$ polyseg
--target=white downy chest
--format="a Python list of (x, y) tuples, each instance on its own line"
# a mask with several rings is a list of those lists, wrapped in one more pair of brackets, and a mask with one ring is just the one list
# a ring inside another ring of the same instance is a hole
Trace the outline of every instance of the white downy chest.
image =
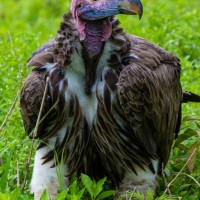
[(71, 94), (72, 95), (76, 95), (78, 98), (79, 103), (83, 113), (89, 125), (91, 126), (97, 112), (97, 108), (98, 102), (96, 95), (96, 91), (98, 90), (98, 93), (102, 94), (105, 83), (104, 82), (104, 74), (107, 69), (107, 62), (110, 57), (111, 53), (112, 45), (111, 47), (110, 43), (106, 43), (103, 54), (102, 55), (99, 61), (99, 63), (96, 69), (96, 74), (95, 81), (91, 88), (91, 94), (87, 95), (85, 91), (85, 69), (84, 62), (81, 56), (76, 53), (72, 56), (72, 63), (69, 68), (66, 72), (66, 77), (68, 81), (68, 88), (66, 92), (66, 99), (70, 99)]

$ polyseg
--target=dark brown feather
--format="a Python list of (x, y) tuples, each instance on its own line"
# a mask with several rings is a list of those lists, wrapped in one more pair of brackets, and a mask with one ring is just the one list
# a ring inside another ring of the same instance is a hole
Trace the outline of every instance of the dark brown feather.
[[(24, 84), (23, 88), (21, 92), (20, 101), (21, 112), (23, 119), (25, 129), (27, 134), (32, 138), (32, 134), (35, 127), (38, 116), (45, 87), (45, 83), (46, 73), (45, 71), (41, 71), (33, 70), (31, 74), (28, 77)], [(43, 110), (43, 113), (42, 118), (44, 115), (48, 110), (50, 103), (49, 94), (45, 99)], [(38, 131), (39, 132), (44, 128), (44, 124), (40, 123)]]
[(147, 151), (152, 156), (157, 155), (160, 159), (160, 163), (164, 163), (166, 165), (171, 148), (171, 146), (177, 126), (180, 126), (180, 120), (178, 120), (179, 112), (181, 101), (182, 92), (180, 84), (180, 67), (179, 60), (171, 54), (143, 39), (133, 36), (129, 36), (132, 43), (131, 50), (138, 58), (128, 62), (128, 64), (124, 70), (120, 74), (118, 86), (118, 92), (121, 105), (125, 114), (132, 125), (134, 130), (133, 134), (142, 142), (143, 147), (143, 151)]

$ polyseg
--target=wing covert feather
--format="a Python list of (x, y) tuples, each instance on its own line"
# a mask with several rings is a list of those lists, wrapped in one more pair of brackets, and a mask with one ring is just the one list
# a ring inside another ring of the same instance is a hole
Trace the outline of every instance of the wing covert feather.
[[(45, 86), (45, 80), (46, 72), (42, 71), (33, 70), (26, 80), (22, 89), (20, 99), (20, 107), (23, 120), (26, 133), (31, 136), (32, 132), (35, 127), (40, 108), (44, 92)], [(43, 110), (43, 114), (47, 112), (49, 105), (48, 96), (45, 100)], [(38, 131), (39, 133), (43, 127), (43, 123), (40, 123)]]
[(150, 155), (158, 155), (162, 163), (166, 164), (168, 159), (174, 135), (180, 122), (179, 118), (182, 94), (180, 82), (180, 66), (178, 58), (168, 52), (145, 40), (134, 36), (129, 36), (131, 43), (131, 49), (130, 53), (126, 58), (126, 63), (128, 60), (128, 65), (123, 69), (119, 77), (118, 90), (119, 100), (125, 114), (129, 120), (134, 130), (134, 134), (139, 138)]
[(41, 67), (47, 64), (53, 63), (54, 61), (54, 57), (53, 50), (57, 43), (55, 40), (52, 40), (48, 41), (48, 42), (44, 44), (35, 51), (33, 53), (31, 57), (28, 61), (28, 66), (32, 66)]

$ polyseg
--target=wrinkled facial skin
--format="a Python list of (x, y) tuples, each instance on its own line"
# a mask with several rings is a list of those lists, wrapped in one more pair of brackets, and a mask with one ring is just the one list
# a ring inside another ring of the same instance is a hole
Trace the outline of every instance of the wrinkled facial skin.
[(141, 0), (96, 0), (98, 1), (90, 0), (72, 0), (71, 7), (71, 12), (73, 16), (76, 21), (76, 24), (80, 34), (80, 40), (82, 41), (86, 39), (87, 32), (85, 29), (87, 23), (88, 25), (88, 22), (99, 20), (104, 20), (104, 24), (103, 22), (102, 25), (101, 29), (106, 28), (104, 29), (108, 31), (102, 31), (103, 33), (101, 36), (101, 42), (107, 40), (111, 34), (112, 30), (111, 31), (111, 26), (108, 19), (111, 16), (119, 14), (132, 14), (130, 15), (138, 14), (140, 19), (142, 15), (142, 5), (140, 1)]
[[(102, 19), (106, 17), (115, 15), (116, 14), (116, 10), (118, 10), (117, 5), (114, 7), (110, 9), (110, 2), (105, 0), (101, 0), (93, 3), (87, 4), (80, 4), (80, 6), (77, 10), (78, 17), (79, 16), (84, 20), (93, 20)], [(116, 0), (113, 0), (113, 3), (116, 2)]]
[(72, 0), (71, 7), (71, 11), (74, 18), (76, 19), (77, 17), (83, 19), (81, 20), (90, 21), (97, 20), (119, 14), (129, 14), (131, 15), (138, 14), (140, 19), (142, 16), (143, 9), (140, 0), (99, 0), (95, 1), (89, 0)]

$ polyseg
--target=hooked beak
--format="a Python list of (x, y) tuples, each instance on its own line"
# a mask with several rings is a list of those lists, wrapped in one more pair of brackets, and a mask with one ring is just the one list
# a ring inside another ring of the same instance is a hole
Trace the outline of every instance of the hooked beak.
[(121, 1), (119, 0), (119, 5), (120, 13), (123, 14), (137, 15), (136, 14), (139, 16), (139, 19), (143, 18), (142, 17), (143, 11), (143, 7), (140, 1), (141, 0), (121, 0)]
[(138, 15), (139, 17), (139, 19), (141, 19), (143, 11), (143, 8), (141, 3), (140, 0), (97, 0), (99, 1), (90, 4), (84, 5), (81, 6), (77, 11), (79, 16), (84, 20), (85, 20), (89, 21), (102, 19), (108, 17), (119, 14)]

